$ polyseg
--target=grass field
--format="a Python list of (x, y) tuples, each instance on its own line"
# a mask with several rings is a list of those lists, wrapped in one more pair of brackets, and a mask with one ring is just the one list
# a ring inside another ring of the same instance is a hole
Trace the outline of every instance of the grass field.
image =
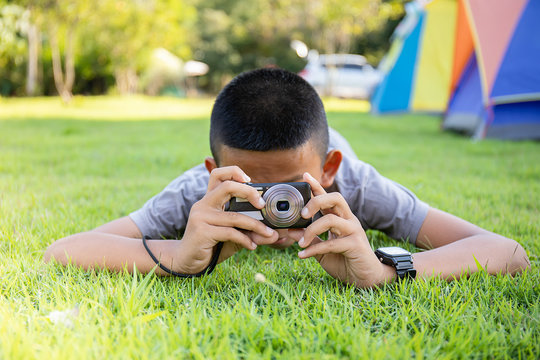
[[(540, 353), (540, 259), (540, 143), (488, 141), (477, 142), (439, 130), (439, 118), (409, 115), (376, 118), (366, 113), (366, 103), (333, 100), (326, 102), (330, 124), (347, 137), (360, 158), (374, 165), (383, 174), (407, 186), (428, 203), (521, 242), (533, 263), (529, 271), (514, 278), (477, 273), (468, 279), (447, 283), (437, 279), (413, 281), (378, 289), (360, 290), (345, 286), (328, 276), (313, 259), (301, 261), (296, 257), (297, 248), (280, 251), (264, 247), (250, 253), (243, 251), (219, 266), (211, 276), (193, 280), (104, 272), (88, 272), (41, 262), (44, 249), (56, 239), (97, 226), (135, 210), (185, 170), (197, 164), (209, 154), (208, 135), (211, 101), (137, 98), (77, 98), (70, 107), (61, 106), (58, 99), (0, 99), (0, 359), (53, 358), (57, 359), (154, 358), (298, 358), (302, 359), (367, 358), (377, 359), (416, 358), (537, 358)], [(379, 233), (368, 232), (373, 247), (398, 244)], [(254, 281), (254, 274), (263, 273), (269, 281), (260, 283)]]

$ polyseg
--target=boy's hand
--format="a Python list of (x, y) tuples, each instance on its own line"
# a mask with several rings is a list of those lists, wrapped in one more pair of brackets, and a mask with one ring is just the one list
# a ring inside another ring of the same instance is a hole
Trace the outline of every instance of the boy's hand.
[[(176, 261), (175, 269), (180, 272), (192, 274), (199, 272), (206, 268), (210, 262), (215, 246), (218, 242), (225, 242), (219, 258), (219, 262), (223, 261), (242, 248), (253, 250), (259, 245), (272, 243), (277, 240), (277, 232), (269, 228), (261, 222), (243, 214), (223, 211), (225, 204), (233, 197), (245, 198), (255, 207), (261, 209), (264, 205), (264, 201), (256, 189), (243, 183), (251, 180), (238, 166), (218, 168), (211, 171), (207, 192), (201, 200), (194, 204), (190, 212), (185, 232), (175, 257)], [(251, 233), (259, 235), (254, 237)], [(259, 243), (253, 242), (252, 238)]]
[[(299, 240), (299, 245), (305, 249), (297, 254), (303, 259), (314, 256), (325, 270), (332, 276), (342, 281), (362, 288), (369, 287), (391, 281), (396, 277), (396, 272), (392, 267), (382, 264), (377, 258), (372, 250), (365, 233), (358, 219), (352, 212), (342, 195), (338, 193), (327, 193), (315, 178), (305, 172), (304, 180), (310, 184), (314, 196), (302, 211), (302, 217), (307, 218), (314, 216), (319, 210), (324, 215), (305, 229), (303, 238)], [(329, 231), (328, 240), (323, 241), (317, 236)]]

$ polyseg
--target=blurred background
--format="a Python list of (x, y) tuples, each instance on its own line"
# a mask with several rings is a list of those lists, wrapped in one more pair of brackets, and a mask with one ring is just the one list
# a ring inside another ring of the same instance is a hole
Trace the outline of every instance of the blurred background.
[(112, 95), (141, 94), (154, 96), (211, 98), (236, 75), (247, 70), (263, 67), (280, 67), (300, 74), (324, 97), (362, 99), (373, 114), (408, 113), (436, 114), (442, 121), (442, 128), (468, 135), (476, 139), (490, 137), (515, 140), (540, 139), (540, 21), (540, 1), (534, 0), (253, 0), (20, 0), (14, 1), (0, 0), (0, 98), (30, 97), (59, 95), (64, 104), (70, 103), (74, 95)]
[[(362, 54), (355, 59), (338, 59), (354, 70), (367, 70), (368, 84), (358, 93), (342, 93), (337, 96), (366, 98), (379, 79), (373, 70), (387, 51), (391, 34), (404, 15), (404, 2), (395, 0), (170, 0), (22, 0), (16, 1), (0, 0), (0, 96), (21, 96), (60, 95), (68, 103), (72, 95), (128, 94), (141, 93), (152, 95), (196, 96), (202, 94), (215, 94), (233, 77), (240, 72), (258, 67), (275, 66), (317, 77), (317, 66), (305, 69), (307, 64), (317, 59), (317, 54)], [(323, 67), (337, 59), (324, 59), (317, 64)]]

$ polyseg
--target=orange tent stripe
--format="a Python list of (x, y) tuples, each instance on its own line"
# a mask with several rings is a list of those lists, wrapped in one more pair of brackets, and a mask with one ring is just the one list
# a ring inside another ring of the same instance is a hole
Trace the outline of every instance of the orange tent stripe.
[(465, 8), (464, 0), (459, 0), (458, 4), (458, 8), (455, 43), (455, 50), (453, 62), (451, 85), (450, 88), (450, 93), (452, 93), (457, 85), (464, 68), (468, 61), (474, 49), (474, 44), (471, 30)]

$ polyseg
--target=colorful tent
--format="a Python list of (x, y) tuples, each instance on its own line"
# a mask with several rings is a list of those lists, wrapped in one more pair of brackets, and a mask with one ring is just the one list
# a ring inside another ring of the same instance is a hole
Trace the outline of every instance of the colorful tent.
[(478, 138), (491, 137), (510, 139), (540, 139), (540, 20), (540, 0), (463, 0), (469, 21), (469, 27), (474, 39), (475, 51), (470, 57), (450, 101), (442, 127), (465, 132)]
[(484, 136), (516, 139), (525, 138), (540, 138), (540, 20), (540, 0), (435, 0), (422, 7), (419, 2), (407, 4), (407, 16), (396, 30), (391, 50), (380, 66), (385, 76), (372, 97), (372, 112), (379, 113), (397, 111), (414, 111), (445, 112), (443, 127), (468, 133), (480, 138)]
[(372, 98), (372, 110), (376, 113), (404, 111), (417, 111), (442, 112), (446, 109), (452, 85), (452, 76), (454, 69), (454, 44), (456, 32), (458, 9), (456, 0), (437, 0), (422, 6), (420, 2), (411, 2), (406, 5), (407, 15), (394, 34), (391, 49), (379, 67), (384, 75), (383, 79), (376, 90)]

